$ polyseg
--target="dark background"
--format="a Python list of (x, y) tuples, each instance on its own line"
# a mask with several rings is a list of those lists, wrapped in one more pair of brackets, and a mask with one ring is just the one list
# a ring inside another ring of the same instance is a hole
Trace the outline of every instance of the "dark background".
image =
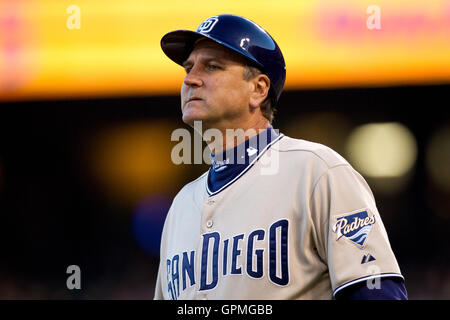
[[(180, 118), (178, 95), (81, 100), (12, 102), (0, 104), (0, 227), (0, 299), (152, 299), (158, 261), (157, 251), (144, 248), (136, 239), (136, 228), (132, 205), (118, 205), (102, 194), (86, 166), (86, 144), (97, 129), (123, 123), (165, 121), (176, 127), (185, 127)], [(417, 159), (406, 184), (400, 191), (389, 194), (373, 188), (378, 207), (406, 282), (410, 299), (450, 299), (450, 210), (449, 191), (440, 189), (432, 180), (426, 168), (426, 150), (431, 138), (438, 128), (449, 127), (448, 96), (450, 85), (397, 87), (296, 91), (283, 92), (274, 126), (282, 131), (299, 126), (313, 114), (343, 115), (347, 120), (351, 128), (370, 122), (400, 122), (414, 134), (418, 148)], [(170, 181), (172, 188), (164, 193), (167, 198), (161, 208), (165, 208), (179, 189), (206, 169), (207, 165), (182, 165), (185, 173), (179, 180)], [(82, 290), (68, 290), (66, 286), (66, 267), (78, 264), (82, 273)], [(297, 136), (289, 129), (288, 135), (326, 144), (340, 152), (340, 148), (313, 136)], [(317, 130), (331, 136), (336, 128), (325, 125)], [(159, 143), (174, 145), (167, 134), (161, 132)], [(153, 231), (156, 241), (161, 223), (161, 215)], [(368, 179), (369, 185), (377, 182)]]

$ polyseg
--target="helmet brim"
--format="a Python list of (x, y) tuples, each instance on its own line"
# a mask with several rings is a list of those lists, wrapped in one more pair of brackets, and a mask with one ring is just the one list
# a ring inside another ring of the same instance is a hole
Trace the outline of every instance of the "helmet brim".
[(161, 40), (161, 47), (164, 53), (172, 60), (176, 63), (182, 66), (183, 64), (188, 58), (194, 47), (197, 40), (202, 38), (211, 40), (245, 57), (250, 64), (264, 70), (264, 67), (252, 56), (248, 53), (237, 50), (232, 46), (218, 39), (202, 33), (188, 30), (177, 30), (168, 33), (163, 36)]
[(161, 40), (161, 47), (164, 53), (172, 60), (181, 66), (186, 60), (190, 54), (193, 49), (195, 42), (202, 36), (196, 32), (191, 31), (187, 30), (178, 30), (167, 33), (163, 36)]

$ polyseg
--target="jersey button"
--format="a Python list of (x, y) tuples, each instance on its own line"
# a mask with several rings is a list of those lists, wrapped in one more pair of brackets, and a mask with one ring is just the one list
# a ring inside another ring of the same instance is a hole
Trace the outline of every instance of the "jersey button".
[(206, 223), (206, 227), (209, 228), (211, 228), (213, 225), (213, 221), (212, 220), (208, 220)]

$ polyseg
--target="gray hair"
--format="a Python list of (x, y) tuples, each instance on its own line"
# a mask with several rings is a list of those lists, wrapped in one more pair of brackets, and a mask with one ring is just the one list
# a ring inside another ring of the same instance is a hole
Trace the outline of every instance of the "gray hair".
[[(268, 95), (266, 99), (261, 103), (260, 108), (263, 115), (269, 122), (271, 124), (272, 124), (274, 117), (274, 115), (276, 111), (275, 106), (272, 106), (272, 102), (270, 96)], [(248, 81), (253, 78), (262, 73), (258, 68), (248, 65), (246, 65), (244, 71), (244, 80)]]

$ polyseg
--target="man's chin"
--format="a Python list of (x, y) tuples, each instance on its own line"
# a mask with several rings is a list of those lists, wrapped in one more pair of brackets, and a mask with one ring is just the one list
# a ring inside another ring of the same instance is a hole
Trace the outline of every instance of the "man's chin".
[(182, 119), (184, 123), (192, 127), (194, 126), (194, 122), (200, 121), (198, 122), (203, 122), (206, 120), (202, 116), (198, 114), (194, 114), (189, 112), (187, 112), (183, 114)]
[(196, 117), (192, 117), (183, 115), (182, 120), (184, 123), (192, 127), (194, 126), (194, 122), (197, 121), (202, 121)]

